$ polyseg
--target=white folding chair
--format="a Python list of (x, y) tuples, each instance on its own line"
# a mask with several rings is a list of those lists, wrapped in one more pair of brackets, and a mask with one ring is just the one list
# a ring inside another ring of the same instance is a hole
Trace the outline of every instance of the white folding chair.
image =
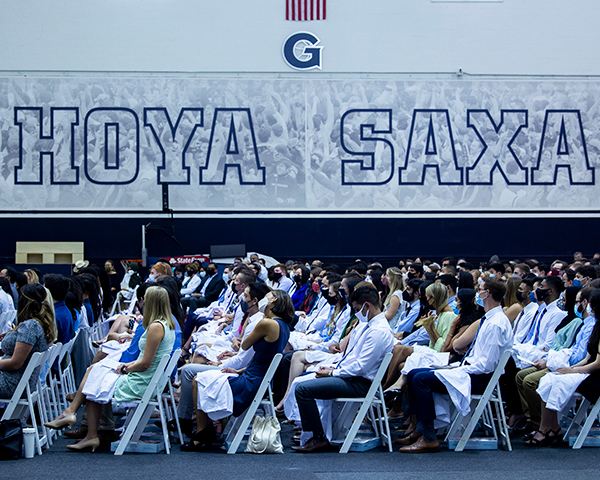
[(0, 334), (8, 332), (12, 327), (16, 319), (17, 313), (16, 309), (15, 311), (4, 312), (0, 314)]
[(246, 410), (239, 416), (230, 420), (224, 433), (225, 437), (225, 445), (228, 446), (227, 453), (232, 455), (236, 453), (253, 420), (255, 413), (261, 404), (265, 410), (269, 409), (272, 416), (275, 417), (276, 415), (271, 386), (272, 379), (279, 365), (283, 356), (282, 354), (276, 354), (273, 359), (266, 373), (252, 402)]
[[(564, 440), (568, 441), (571, 436), (578, 434), (573, 446), (573, 449), (581, 449), (595, 421), (600, 419), (600, 399), (593, 405), (586, 399), (583, 397), (581, 403), (570, 425), (564, 435)], [(598, 440), (597, 435), (593, 439)]]
[[(55, 343), (45, 353), (45, 358), (43, 358), (37, 387), (40, 398), (40, 403), (43, 409), (44, 423), (51, 418), (55, 418), (59, 416), (62, 410), (56, 395), (56, 390), (52, 373), (52, 366), (59, 356), (63, 346), (61, 343)], [(58, 436), (58, 431), (44, 427), (48, 440), (49, 445), (52, 445), (53, 439)]]
[(340, 438), (349, 423), (352, 423), (346, 434), (341, 448), (339, 453), (348, 453), (353, 442), (365, 417), (368, 413), (376, 438), (380, 438), (382, 443), (387, 445), (389, 452), (393, 451), (389, 423), (386, 409), (383, 389), (381, 383), (393, 356), (389, 351), (384, 357), (367, 393), (364, 397), (352, 398), (336, 398), (333, 402), (343, 402), (344, 405), (334, 424), (333, 435), (333, 439)]
[(497, 441), (498, 445), (502, 444), (510, 451), (512, 451), (508, 428), (506, 421), (501, 394), (500, 387), (498, 383), (501, 375), (503, 374), (505, 366), (512, 354), (512, 350), (506, 350), (502, 355), (494, 372), (483, 394), (481, 395), (471, 395), (471, 412), (465, 417), (461, 416), (458, 412), (447, 434), (446, 439), (451, 441), (460, 435), (455, 451), (459, 452), (464, 450), (479, 421), (483, 417), (484, 426), (492, 433), (493, 438)]
[(60, 404), (62, 410), (66, 409), (69, 403), (66, 398), (67, 394), (75, 393), (76, 388), (71, 354), (75, 343), (79, 334), (79, 329), (73, 338), (66, 344), (62, 346), (58, 359), (58, 374), (54, 381), (55, 394)]
[(138, 442), (155, 408), (159, 409), (160, 416), (165, 444), (166, 453), (170, 455), (170, 441), (166, 418), (162, 400), (162, 395), (171, 374), (176, 366), (182, 350), (179, 349), (171, 354), (164, 354), (142, 398), (139, 402), (128, 402), (122, 405), (131, 408), (127, 415), (122, 436), (118, 443), (115, 455), (122, 455), (129, 443), (134, 443)]
[[(44, 421), (39, 393), (36, 388), (30, 389), (29, 382), (35, 369), (39, 366), (46, 355), (46, 352), (36, 352), (31, 357), (23, 375), (20, 380), (13, 395), (10, 399), (0, 399), (0, 403), (8, 404), (0, 420), (19, 419), (23, 420), (28, 414), (31, 418), (32, 426), (35, 430), (35, 440), (38, 454), (42, 456), (42, 446), (48, 445), (48, 439), (43, 423)], [(38, 427), (34, 408), (37, 403), (40, 414), (40, 420), (42, 421), (41, 436)], [(39, 379), (35, 379), (37, 384)], [(22, 398), (24, 394), (25, 398)]]
[(165, 413), (166, 411), (167, 422), (174, 420), (177, 428), (178, 436), (180, 444), (183, 444), (184, 442), (183, 436), (177, 412), (177, 407), (174, 396), (174, 392), (173, 387), (170, 380), (170, 372), (169, 375), (169, 379), (167, 379), (167, 386), (166, 390), (162, 394), (162, 399), (164, 403)]

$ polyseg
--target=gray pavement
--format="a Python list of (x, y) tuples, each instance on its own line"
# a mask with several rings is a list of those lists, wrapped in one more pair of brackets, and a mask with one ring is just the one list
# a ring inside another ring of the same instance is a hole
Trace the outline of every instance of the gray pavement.
[(581, 480), (599, 479), (598, 450), (591, 448), (574, 451), (566, 446), (536, 449), (527, 448), (520, 439), (514, 440), (514, 451), (468, 451), (456, 453), (444, 447), (440, 453), (414, 455), (390, 453), (381, 448), (361, 453), (350, 452), (344, 455), (337, 453), (298, 454), (291, 450), (291, 427), (283, 424), (282, 437), (285, 448), (284, 455), (258, 455), (244, 454), (228, 455), (217, 447), (206, 453), (181, 452), (175, 443), (172, 455), (161, 454), (127, 454), (117, 458), (106, 448), (99, 449), (95, 454), (67, 451), (66, 445), (73, 442), (61, 437), (40, 457), (0, 463), (0, 480), (69, 478), (79, 480), (112, 479), (135, 480), (163, 479), (266, 480), (358, 480), (400, 479), (497, 480), (503, 479), (526, 480)]

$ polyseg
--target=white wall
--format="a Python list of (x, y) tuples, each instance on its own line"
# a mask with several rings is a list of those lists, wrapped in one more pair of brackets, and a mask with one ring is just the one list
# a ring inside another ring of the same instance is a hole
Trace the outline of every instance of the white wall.
[(471, 2), (438, 3), (427, 0), (327, 0), (328, 20), (317, 22), (291, 22), (285, 20), (285, 0), (18, 0), (1, 0), (0, 35), (0, 69), (9, 71), (24, 70), (240, 72), (291, 72), (283, 61), (280, 49), (286, 36), (305, 29), (320, 37), (324, 46), (324, 73), (348, 72), (452, 72), (461, 67), (465, 72), (480, 74), (573, 75), (600, 75), (597, 46), (600, 35), (597, 21), (599, 8), (597, 0), (505, 0), (499, 3)]

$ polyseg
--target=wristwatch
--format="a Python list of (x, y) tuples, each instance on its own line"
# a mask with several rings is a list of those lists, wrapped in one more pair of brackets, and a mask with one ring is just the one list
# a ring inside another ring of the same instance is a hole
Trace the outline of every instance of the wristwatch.
[(122, 373), (125, 374), (129, 373), (127, 371), (127, 367), (125, 364), (122, 369)]

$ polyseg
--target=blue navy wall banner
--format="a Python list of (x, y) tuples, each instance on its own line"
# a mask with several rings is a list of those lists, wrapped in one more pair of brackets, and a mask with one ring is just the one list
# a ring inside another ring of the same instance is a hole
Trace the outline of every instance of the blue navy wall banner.
[(236, 212), (305, 212), (312, 213), (361, 212), (401, 213), (422, 212), (600, 212), (600, 198), (596, 185), (600, 163), (600, 82), (580, 80), (436, 79), (317, 77), (268, 79), (257, 77), (214, 78), (142, 76), (121, 77), (101, 76), (15, 76), (0, 77), (0, 213), (145, 212), (161, 210), (161, 183), (169, 184), (170, 209), (184, 213)]

